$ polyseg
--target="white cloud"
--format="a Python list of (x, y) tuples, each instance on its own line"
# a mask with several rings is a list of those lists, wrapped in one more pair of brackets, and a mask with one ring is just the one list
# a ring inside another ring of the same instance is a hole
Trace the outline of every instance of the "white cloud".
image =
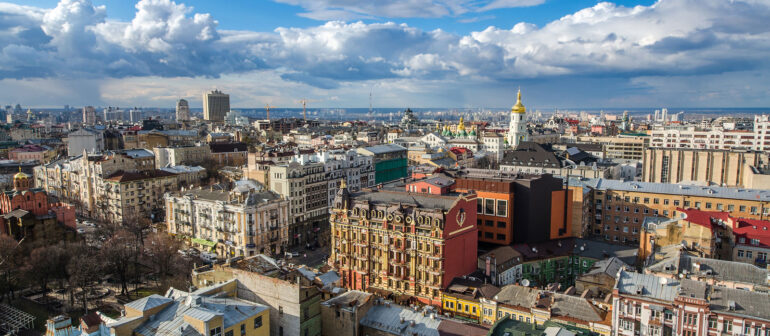
[[(135, 18), (128, 22), (109, 20), (103, 6), (94, 6), (87, 0), (63, 0), (53, 9), (47, 10), (0, 3), (0, 79), (48, 78), (61, 79), (91, 79), (129, 78), (133, 81), (154, 81), (160, 78), (195, 78), (190, 84), (205, 83), (220, 77), (233, 78), (245, 74), (265, 75), (283, 86), (333, 92), (343, 102), (348, 95), (340, 90), (386, 81), (415, 88), (421, 84), (427, 93), (434, 87), (504, 87), (531, 80), (550, 81), (609, 78), (614, 86), (625, 85), (638, 91), (641, 78), (646, 78), (647, 88), (662, 84), (654, 78), (689, 78), (734, 73), (767, 72), (770, 58), (770, 27), (764, 22), (770, 15), (770, 4), (762, 1), (684, 0), (661, 0), (651, 6), (622, 7), (609, 3), (600, 3), (539, 27), (520, 21), (510, 29), (495, 27), (461, 36), (440, 30), (427, 31), (394, 22), (372, 23), (331, 21), (321, 25), (307, 28), (278, 28), (272, 32), (230, 31), (217, 30), (217, 20), (208, 14), (196, 13), (193, 8), (167, 0), (144, 0), (137, 2)], [(441, 15), (441, 7), (449, 14), (492, 6), (527, 5), (528, 1), (501, 1), (479, 2), (414, 0), (392, 3), (388, 10), (406, 12), (417, 6), (440, 6), (429, 10)], [(359, 2), (335, 2), (334, 10), (343, 10)], [(368, 16), (371, 9), (357, 11)], [(464, 99), (459, 93), (449, 98)], [(321, 2), (323, 9), (332, 2)]]
[(346, 20), (377, 18), (433, 18), (449, 16), (456, 16), (468, 13), (483, 12), (495, 9), (534, 6), (542, 4), (546, 0), (401, 0), (379, 1), (333, 0), (276, 0), (280, 2), (301, 7), (306, 11), (299, 15), (317, 20)]

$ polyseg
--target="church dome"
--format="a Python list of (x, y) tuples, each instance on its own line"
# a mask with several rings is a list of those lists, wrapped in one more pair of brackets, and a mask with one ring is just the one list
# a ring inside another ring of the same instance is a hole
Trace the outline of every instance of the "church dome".
[(25, 180), (29, 179), (29, 175), (26, 174), (21, 171), (14, 175), (13, 179), (16, 180)]
[(522, 114), (526, 113), (526, 109), (521, 100), (521, 92), (519, 89), (517, 96), (517, 101), (515, 105), (512, 108), (511, 112), (514, 113)]

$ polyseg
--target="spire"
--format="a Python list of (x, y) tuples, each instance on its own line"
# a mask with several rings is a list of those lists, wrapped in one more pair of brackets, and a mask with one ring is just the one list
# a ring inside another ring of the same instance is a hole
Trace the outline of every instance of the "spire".
[(341, 178), (340, 185), (340, 189), (345, 189), (347, 188), (346, 184), (346, 180), (343, 178)]
[(517, 101), (515, 105), (512, 108), (511, 112), (514, 113), (518, 113), (522, 114), (526, 113), (526, 110), (521, 100), (521, 91), (519, 88), (517, 95)]

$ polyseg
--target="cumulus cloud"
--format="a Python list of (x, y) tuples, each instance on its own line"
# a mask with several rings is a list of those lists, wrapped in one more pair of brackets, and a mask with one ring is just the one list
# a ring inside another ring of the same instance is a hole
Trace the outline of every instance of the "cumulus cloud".
[(276, 0), (280, 2), (301, 7), (306, 11), (299, 15), (318, 20), (345, 20), (375, 18), (433, 18), (449, 16), (456, 16), (468, 13), (489, 11), (494, 9), (535, 6), (542, 4), (546, 0), (402, 0), (380, 1), (330, 0)]
[[(770, 52), (770, 26), (763, 23), (770, 14), (770, 3), (751, 0), (661, 0), (650, 6), (626, 7), (604, 2), (568, 15), (540, 27), (524, 22), (514, 23), (511, 28), (492, 27), (465, 35), (452, 34), (438, 29), (430, 31), (392, 22), (374, 23), (332, 21), (308, 28), (281, 27), (271, 32), (232, 31), (220, 30), (214, 17), (172, 0), (142, 0), (137, 3), (135, 17), (129, 22), (110, 20), (103, 6), (93, 6), (89, 0), (62, 0), (53, 10), (5, 4), (0, 4), (0, 79), (47, 78), (129, 78), (150, 76), (154, 78), (209, 77), (270, 71), (273, 78), (286, 82), (301, 83), (324, 90), (340, 90), (351, 84), (385, 80), (402, 83), (406, 80), (429, 82), (438, 80), (451, 84), (486, 83), (499, 86), (522, 80), (567, 78), (579, 82), (579, 78), (615, 78), (613, 85), (625, 81), (631, 87), (640, 83), (640, 78), (685, 77), (737, 72), (767, 71)], [(317, 9), (350, 11), (351, 6), (366, 6), (354, 11), (363, 15), (378, 13), (396, 16), (431, 16), (417, 13), (403, 15), (419, 7), (438, 16), (503, 7), (536, 4), (535, 0), (455, 1), (421, 0), (390, 2), (387, 9), (351, 1), (326, 0)], [(300, 0), (286, 0), (303, 7), (311, 3)], [(661, 83), (655, 79), (644, 83)]]

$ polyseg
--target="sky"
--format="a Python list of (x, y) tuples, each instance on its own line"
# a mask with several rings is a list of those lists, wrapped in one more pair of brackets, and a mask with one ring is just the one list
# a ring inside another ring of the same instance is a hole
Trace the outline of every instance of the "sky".
[(515, 103), (516, 91), (521, 88), (525, 105), (531, 108), (716, 107), (770, 107), (770, 0), (668, 0), (649, 1), (528, 0), (279, 0), (177, 1), (29, 0), (0, 2), (0, 103), (37, 107), (83, 106), (173, 107), (177, 99), (186, 98), (194, 108), (201, 106), (201, 93), (216, 88), (230, 94), (232, 107), (264, 106), (299, 107), (301, 99), (306, 98), (310, 107), (368, 107), (370, 94), (374, 107), (509, 107)]

